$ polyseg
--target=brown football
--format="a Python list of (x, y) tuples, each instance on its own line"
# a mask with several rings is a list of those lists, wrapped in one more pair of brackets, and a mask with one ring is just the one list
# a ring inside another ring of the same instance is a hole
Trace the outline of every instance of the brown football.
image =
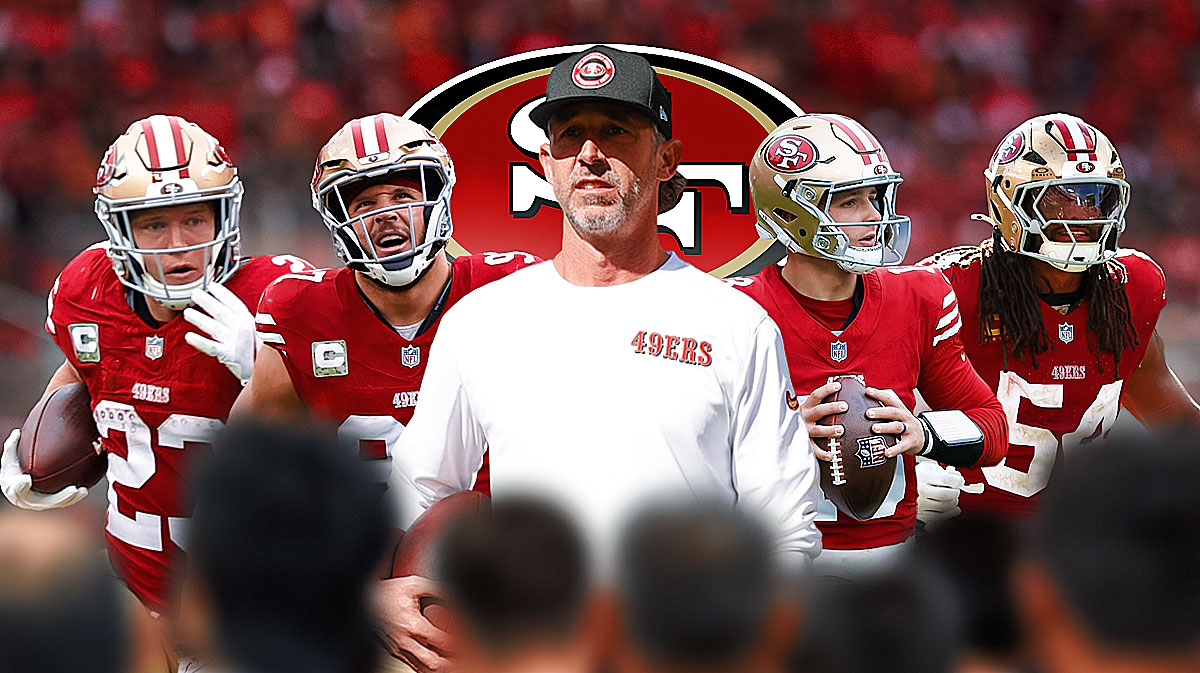
[[(446, 497), (436, 503), (417, 519), (404, 535), (394, 557), (391, 577), (415, 575), (437, 580), (437, 562), (436, 558), (439, 535), (444, 531), (449, 523), (461, 517), (490, 508), (490, 497), (475, 491), (462, 491)], [(422, 614), (435, 626), (447, 631), (451, 622), (449, 612), (445, 605), (435, 599), (423, 599), (421, 603)]]
[(870, 428), (877, 422), (867, 418), (865, 412), (870, 408), (884, 406), (882, 403), (866, 395), (866, 386), (858, 375), (835, 376), (842, 388), (824, 399), (823, 403), (842, 401), (848, 404), (846, 413), (827, 416), (818, 422), (822, 425), (842, 425), (845, 433), (840, 437), (816, 439), (818, 446), (834, 454), (832, 461), (818, 461), (820, 468), (820, 484), (827, 498), (843, 513), (858, 520), (867, 520), (874, 515), (887, 495), (894, 477), (896, 458), (884, 456), (884, 449), (895, 444), (898, 436), (874, 434)]
[(55, 493), (68, 486), (91, 487), (104, 476), (107, 464), (106, 456), (96, 448), (98, 433), (92, 414), (88, 391), (82, 383), (69, 383), (53, 390), (34, 406), (22, 427), (17, 450), (18, 463), (22, 471), (31, 476), (33, 490), (43, 493)]

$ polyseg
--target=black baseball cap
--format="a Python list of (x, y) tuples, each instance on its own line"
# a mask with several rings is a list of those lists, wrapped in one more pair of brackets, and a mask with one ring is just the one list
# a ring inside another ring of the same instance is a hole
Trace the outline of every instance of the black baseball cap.
[(672, 119), (670, 95), (647, 60), (640, 55), (623, 51), (604, 45), (596, 45), (575, 54), (553, 67), (548, 80), (546, 99), (530, 112), (531, 120), (545, 130), (550, 118), (556, 110), (567, 104), (588, 101), (610, 101), (627, 105), (646, 115), (667, 139), (672, 137)]

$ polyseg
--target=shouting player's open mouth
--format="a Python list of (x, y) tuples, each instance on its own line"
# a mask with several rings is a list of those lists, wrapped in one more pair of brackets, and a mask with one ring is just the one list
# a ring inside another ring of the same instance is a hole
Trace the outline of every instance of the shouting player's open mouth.
[(374, 246), (376, 255), (381, 258), (403, 252), (409, 248), (410, 239), (407, 225), (401, 225), (402, 228), (383, 232), (376, 232), (372, 237), (372, 242)]

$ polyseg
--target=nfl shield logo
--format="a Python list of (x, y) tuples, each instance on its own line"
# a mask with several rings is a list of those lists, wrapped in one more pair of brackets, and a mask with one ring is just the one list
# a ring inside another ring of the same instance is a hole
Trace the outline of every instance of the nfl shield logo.
[(1074, 339), (1074, 326), (1069, 323), (1061, 323), (1058, 327), (1058, 335), (1061, 341), (1065, 344), (1071, 343)]
[(830, 357), (835, 362), (841, 362), (845, 360), (847, 356), (847, 343), (841, 340), (830, 343)]
[(145, 344), (145, 355), (148, 359), (153, 360), (159, 359), (163, 356), (164, 348), (164, 339), (160, 336), (152, 336), (146, 337)]
[(410, 345), (402, 347), (401, 356), (401, 362), (403, 366), (410, 368), (416, 367), (420, 362), (420, 348), (416, 346)]

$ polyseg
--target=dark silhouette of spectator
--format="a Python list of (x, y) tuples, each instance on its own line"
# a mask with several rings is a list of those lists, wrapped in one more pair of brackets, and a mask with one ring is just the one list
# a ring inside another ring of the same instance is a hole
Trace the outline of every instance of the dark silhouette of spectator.
[(320, 436), (252, 426), (236, 426), (228, 430), (199, 481), (191, 533), (189, 577), (184, 609), (194, 633), (198, 625), (204, 642), (198, 657), (212, 666), (251, 673), (361, 673), (372, 670), (377, 649), (373, 641), (367, 591), (388, 537), (384, 506), (362, 463), (354, 454)]
[(131, 658), (131, 622), (123, 589), (98, 552), (98, 543), (79, 520), (59, 512), (25, 512), (6, 507), (0, 511), (0, 673), (80, 673), (115, 673), (126, 670)]
[(918, 538), (915, 560), (929, 565), (945, 579), (960, 618), (963, 651), (957, 669), (962, 672), (1009, 671), (1019, 670), (1027, 654), (1023, 646), (1010, 579), (1019, 553), (1016, 523), (1002, 517), (986, 515), (967, 515), (952, 518), (930, 529), (928, 534)]
[(744, 513), (717, 504), (682, 504), (657, 507), (637, 517), (623, 541), (617, 581), (618, 608), (621, 633), (614, 657), (617, 670), (633, 673), (707, 671), (773, 672), (782, 670), (785, 656), (795, 634), (800, 606), (771, 552), (771, 537), (764, 527)]
[(819, 578), (808, 602), (806, 628), (789, 663), (789, 671), (796, 673), (949, 673), (954, 669), (960, 641), (958, 620), (948, 588), (936, 575), (914, 564), (894, 573), (869, 576), (853, 582), (832, 578)]
[(450, 523), (441, 539), (437, 576), (446, 586), (454, 619), (450, 628), (459, 643), (454, 659), (458, 672), (525, 673), (532, 671), (552, 671), (556, 673), (582, 673), (593, 670), (598, 657), (596, 631), (588, 625), (592, 593), (585, 547), (573, 523), (559, 509), (538, 500), (509, 498)]
[(1026, 554), (1018, 568), (1016, 586), (1022, 619), (1042, 669), (1048, 673), (1151, 671), (1165, 673), (1200, 670), (1200, 559), (1200, 457), (1194, 436), (1180, 431), (1173, 443), (1110, 443), (1068, 456), (1072, 463), (1049, 491), (1030, 533)]

